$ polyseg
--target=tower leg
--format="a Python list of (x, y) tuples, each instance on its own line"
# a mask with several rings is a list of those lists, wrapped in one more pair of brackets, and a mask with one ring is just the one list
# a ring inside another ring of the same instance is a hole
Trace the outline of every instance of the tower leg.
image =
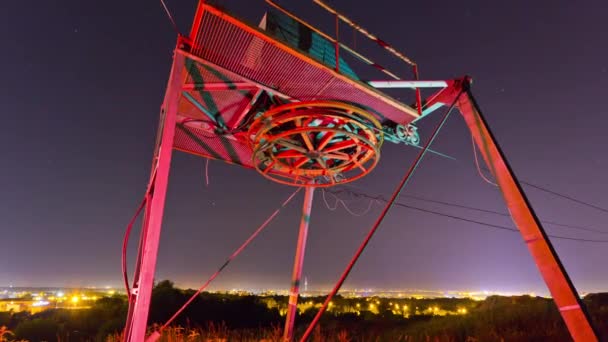
[(598, 341), (596, 333), (591, 325), (591, 321), (577, 292), (558, 256), (539, 221), (491, 131), (471, 93), (468, 89), (468, 80), (462, 83), (465, 91), (458, 104), (459, 108), (476, 143), (499, 186), (514, 222), (519, 230), (568, 328), (573, 339), (578, 342)]
[(146, 229), (142, 230), (141, 242), (141, 251), (139, 271), (136, 277), (132, 292), (134, 299), (133, 303), (132, 316), (126, 323), (126, 340), (130, 342), (143, 342), (145, 338), (150, 303), (157, 257), (163, 215), (172, 153), (178, 103), (183, 82), (184, 56), (175, 52), (171, 74), (162, 110), (160, 129), (160, 141), (155, 153), (150, 184), (149, 210), (146, 214)]
[(292, 282), (289, 294), (289, 298), (286, 319), (283, 339), (286, 342), (292, 341), (296, 314), (297, 314), (297, 304), (304, 258), (311, 211), (314, 191), (314, 187), (306, 187), (303, 206), (296, 252), (294, 262), (292, 277)]

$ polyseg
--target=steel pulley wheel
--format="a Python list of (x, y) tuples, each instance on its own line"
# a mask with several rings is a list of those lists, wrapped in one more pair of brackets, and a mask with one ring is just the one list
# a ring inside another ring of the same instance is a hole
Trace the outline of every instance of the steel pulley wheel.
[(420, 137), (416, 127), (412, 125), (398, 125), (395, 130), (396, 134), (399, 139), (407, 144), (418, 146), (420, 142)]
[(254, 120), (249, 130), (249, 134), (253, 155), (253, 164), (257, 171), (269, 179), (281, 183), (296, 186), (305, 185), (319, 187), (325, 187), (353, 181), (367, 175), (378, 163), (383, 136), (380, 123), (370, 114), (359, 107), (336, 101), (314, 101), (312, 102), (295, 102), (275, 107)]

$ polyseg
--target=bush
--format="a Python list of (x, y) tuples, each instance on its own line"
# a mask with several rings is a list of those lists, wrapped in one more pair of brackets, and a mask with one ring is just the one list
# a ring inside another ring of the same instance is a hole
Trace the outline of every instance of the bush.
[(21, 322), (17, 326), (14, 333), (17, 339), (33, 341), (53, 341), (57, 340), (57, 333), (59, 329), (59, 325), (55, 321), (48, 319), (42, 319), (40, 318)]

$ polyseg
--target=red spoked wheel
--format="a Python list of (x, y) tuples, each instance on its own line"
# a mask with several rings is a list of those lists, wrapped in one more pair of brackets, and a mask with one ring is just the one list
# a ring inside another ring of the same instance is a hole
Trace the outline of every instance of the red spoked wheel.
[(295, 186), (308, 185), (318, 187), (326, 187), (354, 181), (366, 175), (377, 165), (380, 155), (380, 148), (383, 141), (382, 126), (372, 115), (360, 108), (349, 104), (333, 101), (314, 101), (310, 102), (296, 102), (276, 107), (254, 120), (249, 130), (253, 153), (253, 165), (263, 176), (280, 183)]

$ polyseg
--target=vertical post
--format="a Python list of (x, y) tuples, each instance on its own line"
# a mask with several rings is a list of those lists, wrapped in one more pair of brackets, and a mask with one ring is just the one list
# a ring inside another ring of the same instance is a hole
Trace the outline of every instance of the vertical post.
[(463, 85), (467, 91), (466, 96), (461, 97), (458, 106), (477, 145), (499, 186), (513, 219), (523, 238), (565, 322), (574, 341), (579, 342), (589, 342), (598, 341), (597, 335), (592, 326), (591, 321), (575, 288), (551, 243), (547, 236), (506, 159), (468, 88), (468, 79)]
[(307, 186), (305, 190), (304, 201), (303, 205), (296, 251), (295, 256), (292, 277), (292, 282), (289, 294), (289, 298), (285, 325), (284, 336), (283, 338), (285, 342), (289, 342), (292, 340), (295, 321), (295, 317), (297, 313), (297, 303), (299, 294), (300, 282), (304, 260), (307, 237), (314, 191), (314, 187)]
[[(419, 87), (416, 87), (415, 92), (416, 96), (416, 100), (417, 110), (419, 115), (422, 115), (422, 107), (421, 92)], [(419, 82), (419, 73), (418, 69), (417, 64), (413, 64), (413, 71), (415, 80)]]
[(157, 257), (163, 215), (174, 139), (177, 109), (183, 81), (184, 61), (184, 55), (174, 52), (174, 59), (167, 90), (162, 110), (160, 140), (159, 146), (155, 158), (155, 166), (152, 172), (151, 196), (149, 210), (146, 214), (146, 229), (142, 231), (142, 240), (141, 263), (133, 290), (134, 302), (132, 320), (127, 322), (128, 335), (125, 339), (130, 342), (143, 342), (145, 338), (150, 303)]
[(337, 72), (340, 72), (339, 61), (339, 51), (340, 47), (339, 38), (339, 17), (337, 13), (336, 12), (335, 19), (335, 27), (336, 31), (335, 46), (335, 57), (336, 63), (335, 63)]

